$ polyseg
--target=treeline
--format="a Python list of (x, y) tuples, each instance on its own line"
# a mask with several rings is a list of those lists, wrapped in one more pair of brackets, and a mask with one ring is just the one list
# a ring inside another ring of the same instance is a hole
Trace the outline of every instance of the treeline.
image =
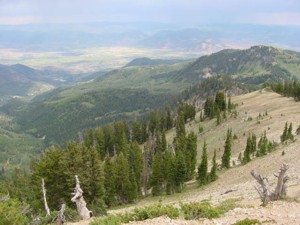
[(292, 97), (296, 100), (294, 101), (299, 101), (300, 99), (300, 83), (296, 81), (286, 81), (283, 83), (270, 83), (272, 84), (266, 83), (265, 82), (264, 87), (268, 87), (269, 85), (273, 91), (278, 93), (286, 97)]
[[(58, 210), (63, 201), (67, 206), (73, 208), (75, 204), (70, 201), (75, 183), (74, 175), (78, 175), (84, 194), (84, 198), (95, 215), (105, 213), (106, 208), (121, 204), (132, 203), (149, 193), (153, 195), (159, 195), (165, 192), (169, 194), (182, 191), (184, 184), (187, 180), (193, 179), (196, 166), (197, 146), (197, 136), (193, 133), (186, 134), (184, 122), (195, 119), (195, 107), (184, 103), (179, 105), (178, 110), (172, 113), (169, 109), (151, 112), (149, 116), (149, 121), (143, 120), (128, 123), (124, 121), (115, 122), (102, 128), (90, 129), (78, 135), (78, 142), (71, 142), (63, 149), (56, 146), (50, 147), (41, 155), (40, 159), (32, 161), (29, 174), (17, 170), (10, 178), (5, 178), (5, 174), (1, 172), (3, 182), (0, 185), (0, 193), (4, 194), (8, 192), (11, 197), (27, 203), (32, 209), (32, 213), (42, 215), (44, 210), (41, 189), (41, 180), (44, 179), (47, 192), (48, 206), (53, 210)], [(176, 126), (176, 138), (167, 142), (165, 131)]]

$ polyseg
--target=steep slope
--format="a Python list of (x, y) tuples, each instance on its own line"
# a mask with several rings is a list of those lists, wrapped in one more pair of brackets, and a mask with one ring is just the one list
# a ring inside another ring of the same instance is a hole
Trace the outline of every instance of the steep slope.
[[(217, 126), (215, 119), (199, 122), (197, 114), (196, 120), (186, 124), (187, 132), (193, 131), (197, 133), (198, 145), (198, 164), (202, 153), (202, 148), (204, 140), (206, 139), (209, 163), (216, 148), (218, 161), (220, 163), (223, 152), (226, 133), (228, 128), (232, 128), (232, 132), (238, 136), (233, 142), (232, 151), (232, 160), (237, 164), (226, 170), (218, 171), (219, 178), (214, 182), (202, 187), (198, 186), (197, 181), (186, 184), (186, 190), (180, 194), (168, 196), (162, 196), (159, 198), (146, 198), (140, 201), (137, 205), (109, 211), (109, 214), (116, 213), (121, 213), (131, 210), (136, 207), (140, 207), (157, 203), (158, 200), (163, 204), (172, 204), (177, 206), (181, 203), (192, 202), (208, 201), (214, 204), (227, 199), (238, 199), (239, 207), (227, 213), (224, 217), (211, 220), (181, 221), (182, 220), (170, 221), (163, 218), (136, 223), (132, 222), (132, 224), (158, 224), (167, 221), (177, 224), (232, 224), (238, 220), (241, 220), (246, 218), (257, 219), (261, 221), (270, 221), (265, 224), (298, 224), (299, 214), (300, 183), (299, 178), (299, 154), (300, 142), (297, 135), (294, 142), (289, 142), (285, 144), (280, 144), (280, 135), (282, 134), (285, 122), (293, 122), (294, 127), (293, 134), (299, 125), (300, 117), (300, 111), (299, 102), (295, 102), (292, 98), (283, 97), (275, 93), (265, 90), (248, 93), (248, 94), (232, 97), (232, 102), (237, 104), (237, 118), (229, 117), (221, 125)], [(257, 185), (255, 180), (251, 177), (250, 173), (253, 169), (259, 173), (269, 178), (270, 184), (274, 185), (276, 179), (273, 174), (277, 172), (280, 167), (284, 163), (289, 164), (289, 169), (287, 173), (289, 177), (288, 186), (288, 197), (291, 201), (281, 201), (273, 203), (266, 207), (261, 207), (259, 196), (254, 187)], [(246, 165), (240, 165), (237, 159), (240, 152), (243, 152), (246, 146), (246, 140), (249, 133), (255, 133), (258, 138), (265, 132), (266, 131), (268, 140), (274, 141), (278, 144), (275, 150), (262, 157), (255, 158)], [(170, 130), (167, 134), (168, 143), (171, 143), (175, 134), (175, 130)], [(267, 111), (268, 115), (259, 118), (259, 114), (262, 114)], [(205, 129), (202, 133), (198, 132), (200, 125)], [(252, 120), (246, 119), (252, 116)], [(281, 154), (284, 150), (285, 154)]]

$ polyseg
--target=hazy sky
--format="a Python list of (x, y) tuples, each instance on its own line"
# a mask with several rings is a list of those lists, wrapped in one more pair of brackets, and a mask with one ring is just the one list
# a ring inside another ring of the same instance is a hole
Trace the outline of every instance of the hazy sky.
[(300, 0), (0, 0), (0, 24), (48, 23), (67, 23), (90, 22), (98, 22), (102, 21), (111, 22), (156, 22), (197, 25), (204, 24), (234, 24), (239, 23), (262, 24), (293, 25), (300, 26)]

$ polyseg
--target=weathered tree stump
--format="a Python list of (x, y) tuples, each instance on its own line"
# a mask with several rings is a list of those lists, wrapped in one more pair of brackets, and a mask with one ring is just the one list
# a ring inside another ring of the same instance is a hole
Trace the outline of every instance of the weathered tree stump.
[(263, 177), (252, 170), (251, 174), (256, 180), (260, 185), (260, 187), (255, 187), (260, 196), (260, 197), (262, 201), (262, 205), (264, 206), (268, 204), (268, 202), (277, 200), (282, 199), (282, 197), (286, 195), (287, 191), (286, 183), (288, 180), (288, 176), (285, 176), (285, 174), (288, 169), (288, 165), (284, 164), (281, 167), (278, 175), (274, 174), (275, 177), (277, 177), (277, 184), (275, 190), (272, 192), (269, 185), (268, 179), (267, 177)]
[(86, 220), (90, 219), (91, 211), (88, 210), (86, 206), (86, 203), (83, 197), (83, 192), (81, 188), (80, 187), (80, 183), (77, 175), (75, 175), (76, 183), (76, 185), (74, 189), (74, 195), (71, 201), (76, 203), (78, 215), (79, 215), (80, 220)]

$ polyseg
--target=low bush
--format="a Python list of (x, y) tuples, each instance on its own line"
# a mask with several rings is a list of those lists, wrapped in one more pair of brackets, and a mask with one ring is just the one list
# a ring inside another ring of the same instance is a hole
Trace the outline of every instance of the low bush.
[(262, 223), (258, 220), (256, 219), (251, 219), (245, 218), (247, 219), (241, 220), (233, 224), (234, 225), (258, 225)]

